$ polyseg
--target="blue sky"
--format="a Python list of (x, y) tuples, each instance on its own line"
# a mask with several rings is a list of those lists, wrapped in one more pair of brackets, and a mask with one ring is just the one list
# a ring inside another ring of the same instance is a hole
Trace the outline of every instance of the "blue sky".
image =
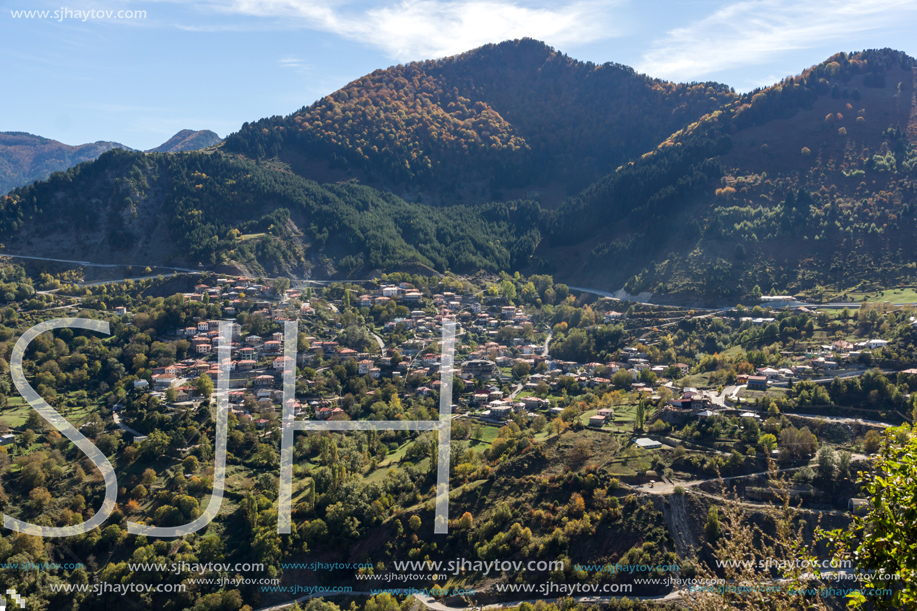
[[(110, 139), (141, 150), (156, 146), (181, 129), (210, 129), (225, 137), (246, 121), (293, 112), (372, 70), (410, 61), (447, 56), (491, 42), (527, 36), (539, 39), (577, 59), (628, 64), (652, 76), (678, 81), (717, 80), (742, 90), (770, 84), (838, 52), (888, 46), (917, 57), (917, 0), (751, 0), (735, 2), (716, 0), (614, 0), (610, 1), (436, 0), (365, 2), (342, 0), (0, 0), (0, 131), (26, 131), (72, 144)], [(49, 10), (50, 18), (14, 18), (12, 10)], [(143, 18), (117, 18), (117, 11), (146, 11)], [(98, 11), (88, 18), (75, 12)], [(53, 11), (70, 10), (56, 19)]]

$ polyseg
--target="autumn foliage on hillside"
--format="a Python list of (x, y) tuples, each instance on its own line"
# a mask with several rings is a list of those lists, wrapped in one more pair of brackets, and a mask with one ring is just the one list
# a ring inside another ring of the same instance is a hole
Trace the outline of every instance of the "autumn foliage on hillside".
[[(564, 279), (586, 286), (585, 275), (595, 269), (617, 270), (641, 264), (645, 267), (622, 284), (630, 292), (680, 293), (734, 301), (745, 297), (755, 285), (781, 291), (823, 290), (830, 283), (836, 289), (879, 277), (885, 282), (913, 282), (913, 221), (917, 203), (917, 153), (914, 148), (915, 59), (896, 51), (884, 49), (837, 55), (774, 86), (750, 92), (673, 135), (651, 153), (625, 165), (552, 211), (537, 258), (571, 269), (563, 258), (584, 242), (592, 247), (588, 257), (576, 259), (582, 275)], [(616, 275), (611, 286), (623, 280)]]
[[(554, 216), (554, 243), (571, 243), (607, 229), (609, 223), (627, 219), (631, 231), (648, 223), (656, 226), (677, 211), (683, 203), (709, 186), (710, 181), (723, 175), (722, 158), (743, 135), (743, 131), (762, 125), (771, 126), (773, 121), (790, 117), (812, 106), (819, 98), (858, 99), (861, 94), (856, 86), (885, 89), (889, 74), (905, 74), (914, 67), (914, 60), (902, 52), (882, 48), (849, 55), (841, 53), (774, 86), (742, 94), (737, 99), (673, 134), (650, 153), (606, 176), (564, 203)], [(823, 122), (831, 126), (842, 117), (838, 112)], [(910, 99), (902, 107), (905, 122), (910, 112)], [(792, 138), (794, 134), (771, 133), (772, 138)], [(875, 131), (880, 135), (885, 128), (877, 123)], [(835, 139), (839, 129), (834, 126)]]
[(286, 148), (361, 169), (387, 182), (427, 184), (433, 181), (484, 178), (499, 186), (519, 185), (545, 179), (571, 180), (583, 186), (622, 162), (648, 150), (676, 130), (736, 97), (728, 87), (716, 83), (676, 84), (645, 77), (625, 66), (576, 61), (535, 40), (526, 39), (490, 45), (446, 59), (417, 62), (376, 71), (286, 118), (274, 117), (246, 125), (227, 139), (227, 148), (255, 157), (274, 157)]
[[(917, 205), (915, 59), (889, 49), (837, 55), (774, 86), (737, 95), (718, 85), (673, 85), (641, 76), (622, 66), (580, 63), (531, 40), (491, 45), (456, 57), (376, 71), (296, 114), (247, 124), (215, 152), (174, 156), (115, 152), (0, 198), (0, 241), (14, 252), (35, 236), (34, 229), (92, 234), (80, 244), (109, 244), (117, 257), (150, 233), (150, 226), (165, 220), (175, 248), (164, 254), (206, 264), (239, 263), (271, 273), (305, 273), (330, 263), (347, 278), (412, 262), (440, 271), (515, 271), (549, 273), (571, 285), (685, 296), (694, 302), (737, 303), (758, 287), (779, 292), (842, 290), (861, 281), (914, 282), (913, 242)], [(357, 181), (312, 183), (302, 156), (354, 171)], [(555, 207), (527, 192), (553, 180), (569, 188), (587, 180), (590, 184)], [(467, 206), (462, 197), (440, 199), (451, 206), (427, 206), (426, 193), (478, 190), (482, 197)], [(482, 199), (514, 184), (527, 190), (497, 204)]]
[[(853, 54), (839, 53), (793, 77), (788, 77), (775, 85), (746, 92), (720, 112), (715, 112), (673, 134), (659, 148), (670, 146), (697, 133), (709, 133), (714, 130), (736, 131), (773, 120), (791, 116), (800, 110), (809, 107), (821, 96), (859, 100), (862, 94), (858, 86), (876, 89), (893, 88), (898, 84), (886, 75), (904, 71), (910, 72), (915, 66), (915, 60), (903, 52), (890, 49), (872, 49)], [(901, 104), (907, 111), (901, 118), (906, 126), (910, 109), (910, 99)]]

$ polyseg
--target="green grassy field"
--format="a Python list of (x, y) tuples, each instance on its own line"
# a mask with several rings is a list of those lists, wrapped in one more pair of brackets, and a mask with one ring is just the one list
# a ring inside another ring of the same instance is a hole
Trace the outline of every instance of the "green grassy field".
[(547, 428), (546, 428), (540, 432), (533, 435), (532, 439), (536, 441), (543, 441), (554, 435), (549, 432)]
[[(24, 425), (31, 408), (20, 395), (9, 396), (7, 407), (0, 409), (0, 421), (12, 428), (18, 428)], [(71, 399), (71, 395), (61, 395), (55, 407), (70, 423), (77, 427), (89, 420), (90, 416), (96, 411), (98, 405), (92, 404), (82, 406), (64, 405), (67, 399)]]
[(7, 407), (0, 409), (0, 421), (10, 427), (17, 428), (22, 426), (26, 419), (30, 406), (26, 404), (23, 398), (19, 396), (13, 396), (8, 398), (8, 403)]
[(472, 433), (472, 440), (485, 444), (492, 444), (497, 437), (499, 429), (499, 427), (487, 425), (480, 426), (480, 433), (477, 437)]
[(708, 383), (709, 373), (701, 373), (687, 376), (679, 379), (677, 383), (685, 387), (692, 387), (700, 389), (709, 388), (712, 386)]
[(90, 416), (94, 413), (97, 406), (92, 405), (78, 407), (70, 406), (58, 410), (75, 426), (79, 426), (89, 420)]
[(752, 400), (762, 396), (766, 396), (776, 398), (783, 398), (787, 391), (785, 388), (770, 388), (766, 391), (757, 391), (745, 389), (741, 390), (737, 395), (741, 398)]
[[(607, 421), (603, 429), (615, 432), (631, 432), (636, 418), (637, 404), (619, 405), (614, 407), (614, 419)], [(590, 410), (583, 415), (581, 420), (584, 424), (588, 424), (588, 417), (597, 413), (597, 410)], [(646, 417), (650, 411), (648, 407)]]
[(406, 452), (411, 443), (413, 443), (413, 439), (407, 441), (394, 451), (389, 452), (384, 460), (379, 464), (379, 468), (387, 468), (399, 462), (403, 459)]
[[(535, 395), (534, 391), (528, 390), (523, 390), (517, 395), (516, 399), (520, 400), (526, 397), (530, 397)], [(550, 394), (545, 398), (554, 403), (556, 403), (560, 401), (562, 397), (560, 395)]]
[(888, 301), (891, 303), (917, 303), (917, 289), (910, 287), (904, 287), (900, 288), (869, 292), (851, 292), (847, 293), (851, 300), (856, 301), (879, 302)]
[[(366, 481), (377, 483), (381, 482), (386, 476), (389, 469), (397, 467), (404, 458), (409, 447), (414, 443), (415, 439), (410, 439), (404, 443), (394, 451), (390, 451), (384, 460), (378, 464), (377, 468), (370, 473), (363, 475)], [(479, 445), (489, 445), (496, 437), (497, 431), (497, 427), (483, 427), (488, 429), (492, 429), (492, 434), (489, 430), (487, 435), (482, 435), (482, 437), (490, 437), (489, 441), (485, 442), (479, 442)], [(416, 464), (419, 467), (429, 465), (429, 458), (425, 458)]]

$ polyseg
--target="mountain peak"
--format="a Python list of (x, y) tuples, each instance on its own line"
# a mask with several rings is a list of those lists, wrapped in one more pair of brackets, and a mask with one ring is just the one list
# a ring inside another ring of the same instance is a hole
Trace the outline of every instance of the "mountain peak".
[(226, 139), (226, 148), (253, 158), (278, 158), (299, 174), (325, 181), (330, 171), (320, 163), (331, 158), (342, 179), (355, 177), (387, 187), (412, 190), (438, 184), (460, 185), (469, 192), (445, 199), (459, 202), (500, 198), (499, 190), (543, 191), (546, 182), (583, 187), (622, 162), (641, 154), (675, 131), (736, 98), (728, 86), (712, 83), (684, 85), (648, 78), (625, 66), (577, 61), (536, 40), (527, 38), (487, 45), (449, 58), (414, 62), (377, 70), (287, 117), (273, 117), (247, 124)]
[(174, 153), (198, 150), (219, 144), (222, 140), (215, 132), (208, 130), (196, 130), (183, 129), (177, 133), (163, 144), (145, 152), (154, 153)]

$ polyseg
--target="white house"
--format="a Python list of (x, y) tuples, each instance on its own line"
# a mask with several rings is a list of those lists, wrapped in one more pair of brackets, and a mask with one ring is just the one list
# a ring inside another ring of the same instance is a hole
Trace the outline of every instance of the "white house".
[(626, 316), (622, 313), (611, 311), (604, 313), (604, 322), (611, 322), (623, 319)]
[(152, 376), (156, 390), (164, 390), (169, 388), (177, 379), (175, 375), (169, 374), (155, 374)]
[(273, 360), (272, 364), (274, 370), (282, 371), (285, 370), (288, 363), (292, 366), (293, 358), (285, 356), (281, 356)]
[(767, 295), (760, 298), (762, 306), (768, 306), (777, 308), (798, 306), (802, 304), (793, 296), (785, 295), (777, 295), (771, 296)]

